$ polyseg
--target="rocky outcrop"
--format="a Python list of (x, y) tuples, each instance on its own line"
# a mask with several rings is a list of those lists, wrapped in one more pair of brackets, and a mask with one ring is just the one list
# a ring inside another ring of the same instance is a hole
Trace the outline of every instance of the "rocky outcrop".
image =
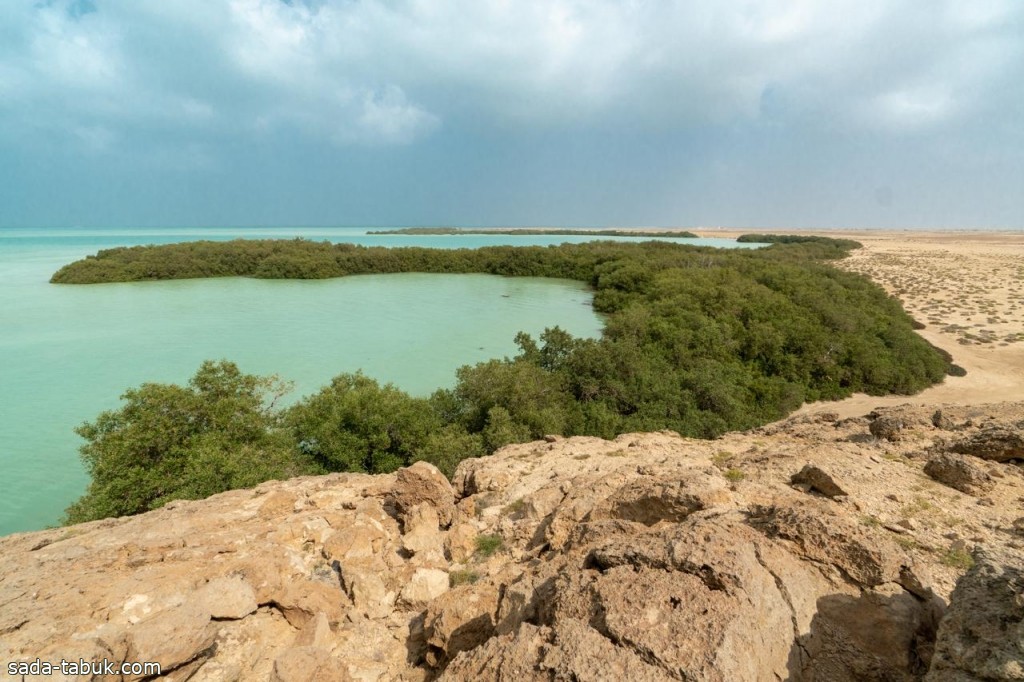
[(964, 456), (951, 453), (940, 453), (928, 460), (924, 467), (924, 472), (932, 478), (941, 483), (967, 494), (978, 496), (990, 491), (995, 487), (995, 481), (987, 472), (971, 462)]
[(932, 668), (927, 677), (927, 682), (965, 682), (989, 680), (1024, 680), (1024, 553), (1011, 550), (975, 552), (975, 564), (958, 583), (952, 595), (952, 603), (940, 627)]
[(1003, 462), (1016, 459), (1024, 461), (1024, 421), (1015, 424), (999, 423), (999, 422), (988, 424), (976, 432), (954, 443), (950, 448), (955, 452), (974, 456), (982, 459)]
[[(555, 438), (505, 448), (491, 457), (464, 461), (451, 483), (424, 462), (387, 476), (335, 475), (269, 483), (195, 502), (175, 502), (146, 515), (0, 538), (0, 658), (6, 661), (70, 658), (158, 661), (168, 679), (183, 680), (707, 680), (920, 680), (931, 667), (934, 680), (1014, 678), (1019, 655), (1021, 572), (1014, 556), (1024, 483), (1019, 466), (991, 461), (964, 469), (927, 411), (899, 408), (896, 440), (871, 435), (874, 419), (795, 418), (752, 432), (699, 442), (668, 433), (630, 434), (615, 439)], [(1024, 413), (1020, 405), (988, 407), (985, 417), (944, 409), (961, 439), (977, 438), (995, 422), (1014, 424)], [(954, 476), (921, 469), (924, 456), (947, 463)], [(970, 494), (938, 484), (930, 476), (971, 483)], [(975, 566), (953, 591), (970, 560), (967, 550), (982, 547)]]

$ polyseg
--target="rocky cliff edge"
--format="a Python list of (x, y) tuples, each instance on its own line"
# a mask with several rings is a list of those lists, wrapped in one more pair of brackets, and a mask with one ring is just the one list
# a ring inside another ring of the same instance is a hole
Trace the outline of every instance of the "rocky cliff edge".
[(158, 662), (168, 680), (720, 680), (928, 680), (935, 682), (1024, 678), (1024, 403), (940, 409), (897, 407), (842, 421), (828, 414), (801, 417), (712, 441), (687, 440), (672, 433), (628, 434), (612, 440), (552, 437), (461, 463), (452, 483), (424, 462), (390, 475), (334, 475), (268, 483), (194, 502), (175, 502), (149, 514), (0, 538), (0, 678), (11, 661), (101, 660)]

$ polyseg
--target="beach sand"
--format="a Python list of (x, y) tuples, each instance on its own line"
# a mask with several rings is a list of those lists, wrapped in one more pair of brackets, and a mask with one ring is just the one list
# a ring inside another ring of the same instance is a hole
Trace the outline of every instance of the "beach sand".
[[(1024, 400), (1024, 233), (967, 231), (793, 230), (759, 230), (773, 233), (808, 234), (855, 239), (864, 245), (837, 266), (868, 276), (898, 298), (913, 317), (927, 327), (918, 332), (931, 343), (949, 352), (956, 363), (968, 371), (965, 377), (947, 377), (944, 382), (913, 396), (872, 397), (860, 393), (842, 401), (805, 404), (797, 413), (836, 412), (842, 417), (861, 415), (876, 407), (904, 404), (925, 405), (961, 405)], [(705, 229), (693, 230), (703, 237), (733, 237), (758, 230)]]

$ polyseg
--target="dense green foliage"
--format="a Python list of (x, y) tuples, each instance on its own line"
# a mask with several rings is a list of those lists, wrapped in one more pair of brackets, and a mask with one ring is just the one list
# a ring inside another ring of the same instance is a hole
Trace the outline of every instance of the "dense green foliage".
[(833, 245), (847, 250), (860, 247), (859, 243), (852, 240), (840, 239), (811, 235), (789, 235), (767, 234), (750, 233), (739, 236), (736, 241), (742, 243), (781, 244), (820, 244)]
[(488, 229), (470, 229), (446, 227), (409, 227), (392, 229), (367, 231), (371, 235), (488, 235), (535, 236), (540, 235), (567, 236), (640, 237), (699, 238), (697, 234), (687, 231), (675, 230), (628, 230), (600, 229), (596, 230), (582, 229), (517, 228), (513, 229), (492, 228)]
[(910, 394), (940, 380), (950, 367), (947, 359), (912, 331), (912, 321), (896, 300), (865, 278), (831, 267), (826, 260), (844, 256), (854, 243), (803, 239), (755, 250), (720, 250), (660, 242), (631, 243), (601, 242), (553, 247), (494, 247), (475, 250), (388, 249), (296, 241), (207, 242), (109, 250), (60, 270), (54, 281), (111, 281), (201, 276), (326, 277), (363, 273), (418, 272), (465, 272), (574, 278), (593, 286), (595, 308), (607, 316), (601, 339), (577, 339), (555, 327), (536, 339), (520, 333), (517, 356), (460, 368), (455, 386), (421, 399), (358, 374), (339, 376), (328, 386), (283, 412), (264, 407), (269, 380), (241, 376), (231, 364), (204, 365), (188, 387), (146, 385), (125, 394), (126, 406), (80, 428), (87, 442), (82, 451), (94, 481), (87, 495), (68, 511), (71, 521), (142, 511), (177, 497), (196, 497), (268, 478), (313, 471), (388, 471), (423, 458), (450, 474), (459, 460), (550, 433), (610, 436), (631, 431), (666, 429), (704, 438), (778, 419), (805, 401), (842, 398), (854, 392)]
[(76, 430), (87, 442), (80, 451), (92, 480), (85, 495), (66, 510), (66, 521), (70, 523), (136, 513), (156, 508), (174, 499), (199, 499), (228, 489), (253, 486), (263, 481), (322, 471), (312, 460), (297, 452), (287, 431), (279, 427), (281, 415), (272, 402), (285, 392), (286, 386), (274, 379), (243, 375), (233, 363), (204, 362), (187, 387), (147, 383), (122, 395), (125, 404), (121, 409), (101, 413), (94, 422), (84, 424)]

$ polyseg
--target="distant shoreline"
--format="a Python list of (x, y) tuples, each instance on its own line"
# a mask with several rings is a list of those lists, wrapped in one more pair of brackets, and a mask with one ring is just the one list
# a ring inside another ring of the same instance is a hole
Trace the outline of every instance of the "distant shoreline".
[(375, 230), (367, 230), (366, 235), (490, 235), (497, 234), (523, 236), (549, 235), (558, 236), (572, 235), (577, 236), (642, 237), (670, 237), (696, 239), (698, 235), (689, 231), (667, 228), (663, 230), (631, 229), (615, 229), (521, 228), (506, 227), (502, 228), (464, 228), (442, 227), (406, 227), (402, 228)]

